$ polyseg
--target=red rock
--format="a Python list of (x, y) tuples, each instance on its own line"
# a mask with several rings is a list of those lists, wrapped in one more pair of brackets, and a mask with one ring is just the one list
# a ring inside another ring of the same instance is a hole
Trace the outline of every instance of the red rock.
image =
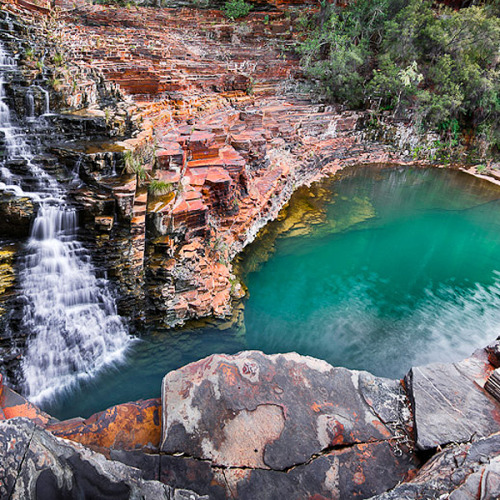
[(1, 386), (0, 401), (0, 407), (4, 419), (9, 419), (19, 417), (23, 417), (32, 420), (40, 426), (45, 426), (50, 422), (55, 420), (52, 417), (41, 410), (22, 396), (17, 393), (8, 387), (4, 385), (0, 382)]
[(74, 419), (49, 425), (45, 428), (56, 436), (76, 441), (97, 451), (108, 454), (110, 450), (140, 450), (152, 452), (158, 449), (161, 432), (161, 403), (159, 399), (150, 399), (148, 400), (140, 401), (118, 405), (93, 415), (86, 420)]

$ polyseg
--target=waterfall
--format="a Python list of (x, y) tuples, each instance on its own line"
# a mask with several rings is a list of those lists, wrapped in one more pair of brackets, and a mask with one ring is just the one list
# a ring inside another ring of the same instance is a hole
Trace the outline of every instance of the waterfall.
[[(75, 208), (68, 205), (63, 187), (34, 161), (34, 155), (27, 141), (26, 133), (15, 123), (15, 116), (9, 107), (5, 89), (4, 75), (16, 70), (15, 60), (8, 56), (0, 41), (0, 138), (5, 142), (5, 154), (0, 159), (0, 188), (36, 199), (39, 205), (38, 213), (33, 223), (25, 255), (20, 262), (19, 282), (23, 307), (22, 329), (28, 337), (27, 349), (21, 364), (24, 378), (24, 390), (32, 401), (39, 402), (52, 398), (60, 392), (71, 388), (82, 379), (91, 377), (104, 367), (120, 360), (132, 340), (123, 321), (117, 314), (116, 305), (107, 280), (98, 276), (87, 251), (77, 239), (77, 216)], [(11, 171), (10, 164), (21, 165), (30, 178), (28, 184), (21, 173)], [(50, 112), (47, 92), (45, 102), (45, 113)]]
[(43, 116), (50, 115), (50, 98), (49, 93), (47, 90), (40, 87), (40, 89), (44, 96), (44, 107)]
[(35, 118), (35, 106), (33, 92), (29, 90), (26, 94), (26, 118), (30, 121), (34, 120)]

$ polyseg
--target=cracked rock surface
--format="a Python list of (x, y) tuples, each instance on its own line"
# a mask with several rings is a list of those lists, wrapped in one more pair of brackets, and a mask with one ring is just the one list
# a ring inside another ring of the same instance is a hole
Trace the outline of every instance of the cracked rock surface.
[(429, 450), (455, 442), (464, 442), (475, 438), (488, 436), (500, 430), (500, 404), (482, 388), (484, 381), (493, 369), (484, 350), (480, 350), (471, 357), (457, 363), (442, 364), (436, 363), (411, 369), (407, 377), (413, 405), (416, 431), (416, 445), (423, 450)]
[[(162, 399), (119, 405), (83, 421), (47, 422), (21, 405), (4, 407), (4, 422), (0, 422), (0, 498), (139, 498), (198, 499), (200, 494), (209, 499), (279, 500), (373, 498), (383, 500), (418, 499), (491, 500), (500, 498), (500, 404), (482, 388), (494, 369), (487, 351), (483, 348), (459, 363), (429, 365), (412, 369), (404, 382), (376, 377), (368, 373), (332, 367), (329, 363), (294, 353), (266, 355), (258, 351), (245, 351), (233, 356), (213, 355), (165, 375), (162, 387)], [(49, 433), (47, 429), (72, 440), (78, 440), (111, 458)], [(35, 422), (11, 417), (17, 414), (34, 414)], [(161, 440), (158, 427), (160, 414), (162, 419)]]
[[(305, 498), (316, 494), (331, 498), (366, 497), (392, 488), (417, 465), (409, 447), (400, 446), (406, 428), (403, 399), (399, 382), (378, 378), (367, 373), (332, 367), (326, 362), (292, 353), (269, 356), (257, 351), (246, 351), (234, 356), (214, 355), (167, 374), (162, 386), (163, 416), (163, 430), (159, 468), (163, 481), (185, 488), (187, 476), (197, 482), (198, 491), (216, 498), (275, 498), (278, 490), (287, 498)], [(135, 461), (129, 453), (128, 460)]]

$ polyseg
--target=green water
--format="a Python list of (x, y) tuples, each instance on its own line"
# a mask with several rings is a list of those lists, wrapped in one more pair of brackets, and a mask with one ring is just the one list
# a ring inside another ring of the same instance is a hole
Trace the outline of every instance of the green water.
[(353, 168), (339, 180), (328, 180), (298, 191), (277, 221), (269, 225), (243, 255), (241, 270), (250, 293), (245, 309), (246, 332), (203, 328), (195, 331), (149, 333), (133, 345), (124, 363), (47, 406), (47, 410), (60, 418), (81, 415), (85, 416), (119, 402), (159, 396), (161, 377), (171, 370), (215, 352), (233, 353), (243, 349), (260, 349), (267, 353), (294, 351), (324, 359), (335, 365), (368, 370), (380, 376), (402, 377), (411, 365), (460, 359), (500, 335), (500, 188), (455, 171), (414, 169), (364, 168)]

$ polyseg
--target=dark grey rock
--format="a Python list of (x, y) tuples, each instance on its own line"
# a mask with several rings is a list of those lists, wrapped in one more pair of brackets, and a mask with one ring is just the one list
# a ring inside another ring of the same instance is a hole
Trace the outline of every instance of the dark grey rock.
[(385, 424), (398, 423), (402, 418), (401, 412), (404, 405), (405, 406), (403, 392), (400, 381), (377, 377), (367, 372), (360, 372), (359, 377), (359, 385), (360, 391), (367, 404), (372, 408), (375, 413)]
[(386, 491), (397, 485), (413, 467), (412, 460), (407, 456), (396, 456), (392, 447), (388, 442), (357, 445), (338, 451), (333, 451), (317, 458), (307, 464), (294, 468), (286, 473), (275, 471), (256, 470), (249, 471), (243, 478), (241, 473), (230, 470), (224, 471), (229, 485), (233, 485), (232, 490), (237, 492), (237, 498), (247, 499), (274, 500), (280, 498), (291, 500), (301, 500), (307, 498), (343, 499), (364, 498)]
[(2, 452), (0, 456), (0, 485), (6, 485), (5, 490), (0, 490), (3, 498), (9, 498), (13, 500), (44, 499), (50, 500), (71, 498), (80, 499), (142, 499), (146, 500), (177, 499), (199, 500), (203, 498), (190, 491), (178, 491), (157, 481), (144, 480), (140, 470), (106, 458), (76, 443), (55, 437), (32, 423), (23, 419), (14, 419), (0, 422), (0, 445)]
[(467, 500), (494, 500), (500, 498), (500, 434), (496, 434), (471, 444), (463, 444), (449, 447), (435, 455), (418, 473), (412, 480), (399, 485), (391, 491), (373, 497), (372, 500), (411, 500), (432, 499)]
[(35, 430), (35, 425), (27, 420), (21, 423), (11, 420), (0, 422), (0, 498), (11, 498), (17, 478), (17, 474), (20, 469)]
[(466, 442), (474, 438), (484, 437), (500, 431), (500, 405), (476, 383), (475, 378), (480, 376), (484, 370), (484, 360), (473, 357), (454, 364), (442, 364), (438, 363), (411, 369), (407, 377), (407, 382), (413, 406), (417, 448), (428, 450), (451, 443)]
[[(161, 451), (171, 454), (181, 452), (195, 458), (211, 460), (213, 465), (281, 470), (303, 463), (327, 448), (394, 438), (394, 432), (387, 427), (369, 404), (374, 404), (387, 421), (397, 417), (398, 392), (395, 385), (385, 381), (378, 382), (367, 374), (334, 367), (325, 362), (293, 353), (268, 356), (256, 351), (246, 351), (234, 356), (214, 355), (167, 374), (162, 385), (163, 418)], [(375, 402), (368, 403), (371, 394)]]

